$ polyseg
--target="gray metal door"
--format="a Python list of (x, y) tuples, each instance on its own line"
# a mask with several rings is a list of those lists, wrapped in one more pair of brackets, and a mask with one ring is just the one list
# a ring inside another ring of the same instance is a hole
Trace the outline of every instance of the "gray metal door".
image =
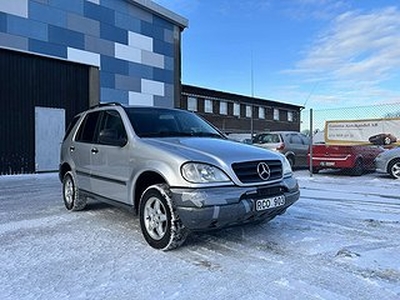
[(65, 109), (59, 109), (43, 107), (35, 107), (35, 172), (57, 171), (58, 169), (60, 153), (60, 145), (64, 135), (65, 129)]

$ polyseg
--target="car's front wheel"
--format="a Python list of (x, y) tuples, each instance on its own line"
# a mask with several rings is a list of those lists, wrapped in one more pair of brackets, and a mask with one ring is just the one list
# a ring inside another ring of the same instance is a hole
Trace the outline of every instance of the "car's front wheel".
[(72, 172), (68, 171), (64, 176), (63, 179), (63, 198), (65, 206), (68, 210), (78, 211), (84, 209), (86, 205), (86, 198), (80, 196), (79, 190), (77, 184), (76, 185), (76, 180)]
[(287, 159), (292, 169), (293, 169), (295, 164), (295, 160), (293, 156), (288, 156)]
[(169, 194), (169, 190), (167, 184), (156, 184), (146, 189), (141, 198), (139, 206), (139, 212), (140, 224), (143, 235), (148, 244), (154, 248), (166, 251), (176, 248), (183, 244), (187, 236), (187, 232), (174, 208)]
[(400, 159), (396, 159), (391, 162), (390, 163), (388, 167), (388, 171), (390, 176), (393, 178), (398, 179), (400, 179)]

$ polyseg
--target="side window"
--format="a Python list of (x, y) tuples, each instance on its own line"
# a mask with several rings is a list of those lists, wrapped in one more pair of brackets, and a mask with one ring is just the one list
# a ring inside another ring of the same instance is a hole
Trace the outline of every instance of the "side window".
[(95, 139), (97, 123), (100, 115), (99, 111), (87, 114), (79, 129), (76, 137), (76, 141), (80, 142), (89, 143), (93, 143)]
[(263, 139), (263, 135), (258, 135), (255, 137), (253, 142), (256, 143), (261, 143)]
[(296, 134), (292, 134), (290, 137), (290, 143), (295, 144), (303, 144), (303, 142), (301, 138), (297, 135)]
[[(99, 132), (102, 134), (107, 133), (108, 136), (115, 140), (119, 140), (126, 139), (127, 135), (121, 118), (118, 112), (114, 110), (108, 110), (103, 112), (103, 115), (101, 123)], [(106, 142), (101, 142), (104, 144), (109, 144)]]
[(78, 121), (80, 117), (81, 116), (75, 116), (71, 122), (69, 124), (66, 130), (63, 141), (65, 141), (68, 136), (73, 128), (76, 124)]

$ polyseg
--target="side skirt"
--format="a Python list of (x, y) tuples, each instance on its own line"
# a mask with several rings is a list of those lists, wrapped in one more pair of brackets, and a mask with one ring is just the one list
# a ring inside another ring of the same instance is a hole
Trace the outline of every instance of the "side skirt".
[(137, 214), (135, 207), (132, 205), (127, 204), (108, 198), (95, 194), (85, 190), (80, 189), (80, 194), (85, 197), (86, 197), (103, 202), (110, 205), (120, 208), (121, 208), (130, 212), (133, 212), (136, 216)]

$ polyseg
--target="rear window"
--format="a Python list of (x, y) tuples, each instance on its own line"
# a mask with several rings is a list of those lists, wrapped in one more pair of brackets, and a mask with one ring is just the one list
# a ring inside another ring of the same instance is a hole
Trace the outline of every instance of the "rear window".
[(262, 134), (260, 135), (255, 137), (255, 143), (265, 144), (266, 143), (280, 143), (280, 138), (279, 134)]

